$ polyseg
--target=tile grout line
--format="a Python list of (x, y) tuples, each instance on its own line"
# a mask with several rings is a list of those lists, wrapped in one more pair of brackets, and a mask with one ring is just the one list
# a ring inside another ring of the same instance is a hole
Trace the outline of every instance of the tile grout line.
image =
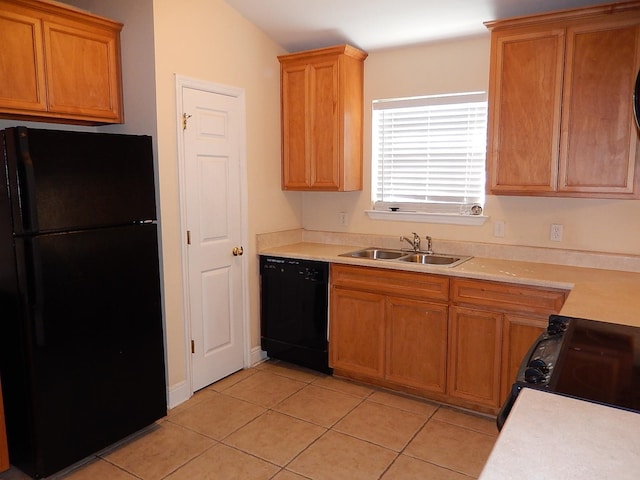
[[(270, 479), (284, 471), (290, 471), (302, 476), (307, 477), (293, 470), (287, 470), (292, 463), (322, 438), (326, 436), (330, 431), (356, 439), (387, 450), (396, 455), (377, 478), (382, 478), (404, 453), (413, 440), (433, 420), (452, 425), (488, 436), (492, 435), (479, 430), (434, 418), (437, 412), (445, 405), (429, 402), (436, 407), (432, 413), (426, 416), (424, 422), (409, 439), (401, 449), (397, 451), (374, 442), (335, 429), (336, 425), (361, 406), (368, 401), (401, 411), (416, 414), (416, 412), (371, 398), (377, 392), (395, 393), (383, 389), (362, 385), (369, 391), (363, 396), (353, 394), (346, 391), (315, 383), (331, 376), (319, 376), (308, 381), (288, 375), (284, 372), (275, 372), (267, 368), (262, 369), (254, 369), (253, 373), (227, 386), (222, 390), (205, 387), (211, 392), (261, 407), (264, 411), (224, 436), (219, 440), (169, 420), (169, 415), (163, 420), (165, 421), (211, 439), (215, 442), (199, 454), (174, 469), (168, 475), (172, 474), (198, 458), (216, 446), (222, 445), (251, 456), (276, 467), (278, 470)], [(324, 429), (321, 434), (284, 464), (280, 465), (243, 449), (224, 442), (233, 434), (255, 422), (269, 412), (285, 416)], [(357, 403), (327, 427), (274, 409), (284, 402), (310, 386), (356, 398)], [(251, 378), (259, 372), (270, 374), (298, 382), (303, 385), (272, 405), (268, 406), (225, 393), (229, 389)], [(418, 460), (437, 466), (464, 476), (468, 475), (438, 464), (417, 458)], [(346, 382), (359, 386), (359, 384), (345, 379)], [(123, 470), (137, 478), (141, 478), (131, 472)], [(122, 470), (119, 466), (111, 464)], [(413, 399), (400, 395), (404, 398)], [(416, 459), (410, 455), (406, 456)]]
[[(379, 389), (374, 386), (362, 386), (371, 390), (366, 396), (362, 397), (340, 390), (316, 384), (316, 382), (330, 376), (315, 378), (309, 382), (303, 382), (307, 384), (299, 390), (293, 393), (266, 410), (286, 415), (297, 420), (301, 420), (312, 425), (319, 426), (311, 422), (273, 409), (287, 399), (301, 391), (309, 385), (358, 398), (359, 402), (327, 428), (328, 427), (320, 426), (326, 428), (325, 432), (313, 441), (297, 454), (287, 463), (283, 466), (275, 465), (280, 468), (280, 471), (286, 470), (288, 466), (317, 442), (331, 431), (335, 433), (344, 435), (384, 449), (394, 453), (395, 457), (383, 471), (379, 476), (378, 479), (382, 478), (403, 454), (409, 457), (447, 470), (460, 475), (471, 478), (477, 478), (468, 475), (463, 472), (459, 472), (446, 466), (424, 460), (404, 453), (409, 445), (431, 420), (437, 421), (478, 433), (488, 436), (492, 436), (484, 432), (465, 426), (440, 420), (434, 418), (438, 410), (444, 407), (449, 408), (446, 405), (434, 402), (437, 408), (427, 417), (421, 427), (413, 434), (399, 452), (369, 440), (358, 437), (342, 431), (334, 430), (335, 426), (367, 400), (392, 408), (410, 413), (414, 412), (371, 399), (369, 398), (377, 391), (392, 393), (384, 389)], [(262, 370), (292, 380), (299, 380), (285, 374), (279, 374), (275, 372), (269, 372), (269, 369)], [(354, 385), (359, 385), (357, 382), (353, 382)], [(454, 410), (459, 411), (453, 407), (449, 407)], [(347, 378), (346, 382), (352, 383)], [(258, 418), (266, 413), (266, 412), (257, 417)]]
[[(356, 439), (387, 450), (395, 454), (394, 458), (377, 478), (382, 478), (404, 453), (409, 445), (422, 430), (428, 425), (431, 420), (435, 420), (489, 436), (487, 433), (471, 428), (453, 423), (435, 419), (435, 415), (444, 405), (436, 404), (436, 409), (425, 418), (424, 422), (409, 439), (401, 450), (397, 451), (368, 440), (335, 429), (336, 425), (368, 400), (375, 403), (409, 413), (416, 413), (405, 409), (372, 399), (373, 394), (378, 391), (390, 393), (383, 389), (372, 388), (371, 386), (362, 386), (370, 390), (365, 396), (360, 396), (338, 389), (315, 383), (329, 376), (320, 376), (309, 381), (303, 380), (297, 377), (286, 375), (286, 372), (279, 372), (264, 368), (257, 371), (222, 390), (211, 390), (226, 396), (262, 407), (266, 410), (228, 434), (220, 440), (214, 439), (216, 443), (204, 451), (207, 451), (215, 445), (221, 444), (248, 455), (266, 462), (278, 468), (277, 472), (271, 478), (284, 471), (290, 471), (302, 476), (298, 471), (287, 469), (295, 460), (331, 431)], [(269, 412), (286, 416), (311, 425), (323, 428), (324, 432), (315, 439), (283, 465), (278, 464), (225, 442), (230, 436), (254, 422)], [(275, 409), (288, 399), (304, 390), (307, 386), (312, 386), (333, 392), (350, 396), (359, 400), (354, 406), (333, 422), (330, 426), (326, 427)], [(249, 379), (258, 372), (263, 372), (303, 383), (302, 387), (283, 398), (271, 406), (267, 406), (224, 393), (227, 390)], [(418, 458), (416, 459), (470, 478), (476, 478), (441, 465)], [(204, 453), (204, 452), (185, 463), (180, 468)], [(411, 458), (417, 458), (410, 455), (404, 454)]]
[[(369, 392), (365, 397), (361, 397), (342, 391), (325, 387), (321, 385), (313, 385), (317, 380), (326, 378), (330, 376), (322, 376), (307, 382), (285, 375), (270, 371), (267, 369), (258, 369), (258, 371), (275, 375), (292, 380), (298, 381), (306, 385), (288, 395), (275, 404), (268, 407), (223, 393), (234, 386), (239, 384), (252, 377), (255, 373), (248, 376), (234, 383), (223, 390), (216, 392), (231, 398), (247, 402), (267, 409), (256, 417), (236, 429), (218, 441), (226, 446), (259, 459), (277, 467), (280, 469), (274, 476), (283, 471), (293, 462), (313, 445), (331, 431), (336, 424), (350, 413), (372, 395), (373, 391)], [(299, 452), (285, 464), (281, 466), (271, 461), (231, 445), (224, 442), (224, 440), (269, 412), (279, 414), (318, 427), (323, 428), (325, 431)], [(307, 420), (299, 418), (287, 413), (275, 410), (276, 407), (311, 385), (317, 388), (322, 388), (331, 392), (344, 394), (359, 399), (358, 403), (328, 427), (316, 424)], [(303, 476), (297, 472), (294, 473)]]
[[(285, 465), (281, 468), (284, 470), (285, 469), (312, 446), (318, 442), (322, 438), (326, 436), (329, 432), (333, 431), (333, 427), (356, 408), (363, 403), (370, 394), (367, 397), (361, 398), (359, 403), (358, 403), (351, 409), (341, 417), (337, 420), (329, 427), (324, 427), (325, 431), (297, 454)], [(309, 478), (294, 470), (289, 470), (299, 475)], [(306, 422), (314, 425), (316, 425), (310, 422)], [(293, 418), (298, 418), (296, 417), (290, 416)]]
[(427, 416), (426, 420), (424, 422), (409, 439), (401, 450), (397, 452), (397, 454), (393, 461), (388, 465), (378, 478), (381, 479), (391, 468), (398, 460), (410, 444), (416, 437), (425, 427), (433, 417), (440, 408), (439, 405), (431, 414)]
[[(372, 395), (373, 391), (369, 393), (364, 397), (360, 397), (338, 390), (329, 388), (319, 385), (313, 385), (316, 380), (325, 378), (327, 377), (320, 377), (309, 382), (301, 381), (306, 384), (301, 388), (282, 399), (277, 403), (269, 407), (240, 399), (265, 408), (266, 410), (256, 417), (227, 435), (218, 442), (226, 446), (259, 459), (277, 467), (280, 469), (274, 476), (283, 471), (287, 470), (288, 466), (313, 445), (330, 432), (337, 423), (352, 412), (356, 408)], [(256, 455), (224, 442), (225, 439), (252, 423), (269, 412), (285, 416), (308, 424), (317, 427), (323, 428), (325, 431), (294, 456), (285, 464), (281, 466), (269, 460)], [(359, 402), (329, 426), (319, 425), (304, 419), (299, 418), (285, 412), (280, 412), (274, 408), (311, 385), (317, 388), (322, 388), (331, 392), (345, 394), (355, 398), (359, 399)], [(237, 398), (224, 393), (227, 389), (217, 392), (237, 400), (240, 400)], [(289, 380), (298, 380), (286, 375), (278, 375)], [(240, 383), (246, 379), (243, 379), (227, 387), (229, 388)], [(303, 477), (307, 477), (293, 470), (289, 470)], [(275, 372), (268, 372), (277, 375)], [(247, 379), (254, 375), (249, 375)], [(260, 371), (269, 371), (266, 369)]]

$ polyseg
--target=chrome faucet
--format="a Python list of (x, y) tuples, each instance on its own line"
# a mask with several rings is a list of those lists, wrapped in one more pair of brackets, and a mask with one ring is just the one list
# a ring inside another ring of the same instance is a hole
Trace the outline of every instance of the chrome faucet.
[(420, 249), (420, 237), (414, 232), (412, 232), (413, 238), (414, 239), (410, 239), (406, 237), (402, 236), (400, 238), (401, 241), (405, 241), (410, 244), (415, 252), (418, 252)]
[(425, 240), (427, 241), (427, 248), (424, 253), (431, 254), (433, 253), (432, 244), (432, 238), (429, 236), (425, 236)]

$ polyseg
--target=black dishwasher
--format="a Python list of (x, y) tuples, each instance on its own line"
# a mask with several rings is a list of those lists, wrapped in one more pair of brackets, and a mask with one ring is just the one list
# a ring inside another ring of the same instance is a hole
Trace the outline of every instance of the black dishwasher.
[(326, 262), (266, 256), (260, 256), (261, 297), (261, 345), (269, 357), (282, 360), (326, 373), (332, 372), (328, 364), (328, 288), (329, 266)]

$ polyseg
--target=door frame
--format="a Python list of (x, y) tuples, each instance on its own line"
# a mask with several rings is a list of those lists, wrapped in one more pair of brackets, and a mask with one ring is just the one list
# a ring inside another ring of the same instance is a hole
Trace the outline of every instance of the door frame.
[[(186, 172), (184, 150), (184, 142), (182, 122), (183, 105), (182, 92), (184, 88), (194, 89), (217, 94), (231, 96), (238, 99), (240, 110), (240, 130), (239, 134), (240, 144), (239, 158), (240, 166), (240, 179), (241, 243), (244, 247), (244, 257), (249, 257), (247, 200), (248, 194), (246, 148), (246, 110), (245, 89), (201, 80), (175, 74), (176, 116), (176, 130), (179, 188), (180, 241), (181, 249), (180, 264), (181, 262), (182, 307), (184, 323), (184, 381), (172, 392), (176, 395), (171, 399), (170, 406), (177, 405), (185, 401), (193, 395), (191, 346), (191, 321), (189, 303), (188, 253), (186, 240), (187, 222), (186, 189)], [(242, 323), (243, 365), (245, 369), (251, 365), (250, 350), (250, 318), (249, 314), (248, 261), (241, 261), (242, 277), (242, 293), (243, 314)]]

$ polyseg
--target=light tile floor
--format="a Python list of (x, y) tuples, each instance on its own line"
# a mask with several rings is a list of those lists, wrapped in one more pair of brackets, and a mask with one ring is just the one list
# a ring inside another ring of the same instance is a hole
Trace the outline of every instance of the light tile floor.
[[(51, 477), (61, 480), (206, 480), (211, 479), (272, 480), (413, 480), (467, 480), (478, 477), (498, 435), (494, 420), (414, 398), (354, 383), (275, 361), (241, 371), (198, 392), (188, 401), (169, 412), (168, 416), (124, 442), (106, 450), (74, 469)], [(0, 475), (0, 480), (21, 480), (28, 478), (14, 468)]]

